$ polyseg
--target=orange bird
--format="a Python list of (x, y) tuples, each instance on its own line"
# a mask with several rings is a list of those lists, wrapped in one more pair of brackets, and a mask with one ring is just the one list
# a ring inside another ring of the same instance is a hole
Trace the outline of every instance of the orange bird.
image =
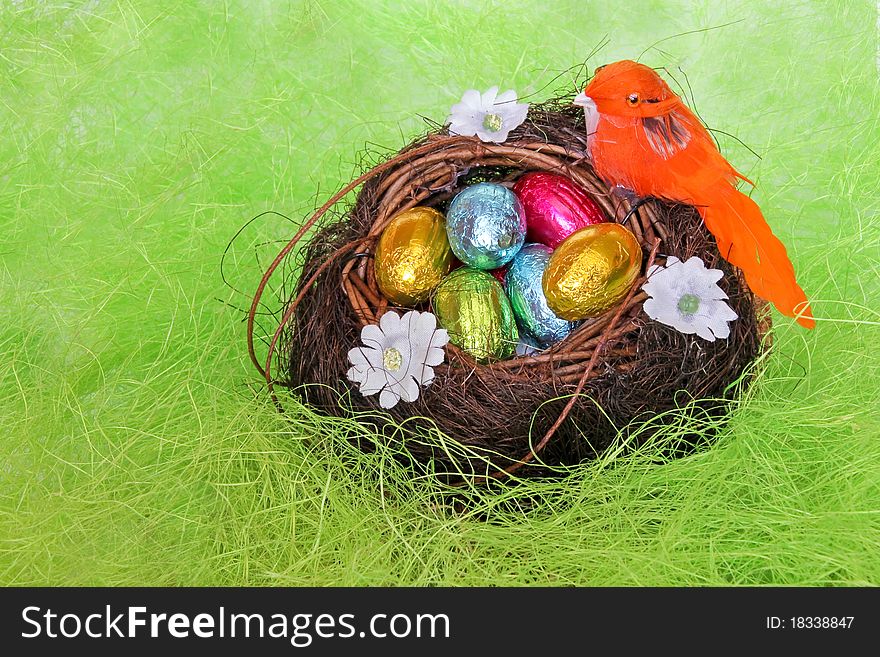
[(734, 169), (719, 151), (705, 127), (653, 69), (632, 61), (625, 60), (598, 68), (585, 90), (573, 102), (584, 107), (587, 126), (588, 148), (598, 175), (607, 182), (630, 190), (639, 197), (654, 197), (691, 204), (697, 208), (725, 258), (744, 272), (747, 283), (754, 293), (771, 302), (784, 314), (793, 317), (803, 326), (811, 329), (815, 324), (806, 296), (796, 281), (794, 269), (780, 240), (774, 236), (756, 203), (735, 188), (739, 180), (754, 184)]

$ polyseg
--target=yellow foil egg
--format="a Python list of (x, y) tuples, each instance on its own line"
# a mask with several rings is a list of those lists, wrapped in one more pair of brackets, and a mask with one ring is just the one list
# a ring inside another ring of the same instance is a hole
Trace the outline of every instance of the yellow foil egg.
[(622, 301), (639, 275), (642, 256), (641, 247), (632, 233), (621, 225), (613, 223), (602, 223), (583, 228), (573, 233), (559, 245), (550, 258), (542, 278), (542, 284), (549, 308), (558, 316), (566, 320), (574, 321), (597, 316), (609, 310)]
[(418, 206), (402, 212), (393, 218), (380, 236), (375, 253), (375, 272), (380, 291), (394, 305), (410, 306), (427, 300), (432, 292), (451, 268), (454, 257), (449, 245), (443, 214), (432, 208)]

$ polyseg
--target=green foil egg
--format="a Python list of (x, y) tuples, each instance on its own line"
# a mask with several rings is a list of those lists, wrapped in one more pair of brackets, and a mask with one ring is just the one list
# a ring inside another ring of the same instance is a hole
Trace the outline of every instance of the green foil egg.
[(433, 308), (441, 326), (447, 330), (451, 342), (481, 362), (508, 358), (514, 353), (518, 340), (518, 333), (512, 308), (503, 288), (497, 279), (485, 271), (465, 267), (456, 270), (443, 279), (435, 291), (433, 299)]

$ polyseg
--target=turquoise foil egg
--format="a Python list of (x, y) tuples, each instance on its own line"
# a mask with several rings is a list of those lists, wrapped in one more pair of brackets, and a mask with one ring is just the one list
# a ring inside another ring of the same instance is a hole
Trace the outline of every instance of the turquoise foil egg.
[(509, 266), (505, 279), (505, 287), (518, 325), (522, 334), (529, 336), (542, 347), (547, 347), (563, 339), (577, 326), (577, 322), (571, 322), (558, 317), (548, 306), (542, 287), (542, 277), (553, 250), (543, 244), (526, 244), (517, 254)]
[(513, 192), (504, 186), (492, 183), (479, 183), (465, 188), (452, 200), (447, 211), (446, 224), (447, 234), (451, 249), (457, 258), (468, 266), (483, 270), (489, 270), (501, 267), (512, 260), (524, 243), (526, 231), (526, 220), (522, 205)]

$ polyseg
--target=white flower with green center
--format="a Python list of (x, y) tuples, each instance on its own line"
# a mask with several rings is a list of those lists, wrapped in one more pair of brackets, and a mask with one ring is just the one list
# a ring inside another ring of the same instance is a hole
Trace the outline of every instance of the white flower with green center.
[(735, 320), (738, 316), (725, 301), (729, 297), (717, 284), (724, 273), (717, 269), (707, 269), (701, 259), (695, 256), (684, 262), (670, 255), (665, 266), (653, 265), (648, 272), (648, 279), (641, 289), (651, 297), (644, 302), (643, 309), (648, 316), (685, 334), (696, 334), (705, 340), (713, 341), (717, 338), (726, 339), (730, 333), (728, 322)]
[(359, 386), (359, 390), (365, 397), (379, 393), (379, 403), (382, 408), (391, 409), (402, 399), (408, 403), (418, 400), (421, 388), (430, 385), (434, 378), (433, 367), (442, 363), (445, 357), (444, 346), (450, 341), (446, 329), (438, 329), (435, 315), (428, 312), (409, 311), (401, 317), (394, 311), (388, 311), (381, 316), (378, 325), (366, 325), (361, 332), (362, 346), (351, 349), (347, 355), (352, 366), (347, 373), (348, 379)]
[(500, 143), (504, 142), (512, 130), (522, 124), (526, 117), (529, 105), (525, 103), (517, 103), (517, 93), (513, 90), (509, 90), (499, 95), (497, 85), (482, 93), (472, 89), (465, 92), (460, 102), (451, 108), (451, 114), (448, 119), (450, 134), (466, 136), (477, 135), (481, 141)]

